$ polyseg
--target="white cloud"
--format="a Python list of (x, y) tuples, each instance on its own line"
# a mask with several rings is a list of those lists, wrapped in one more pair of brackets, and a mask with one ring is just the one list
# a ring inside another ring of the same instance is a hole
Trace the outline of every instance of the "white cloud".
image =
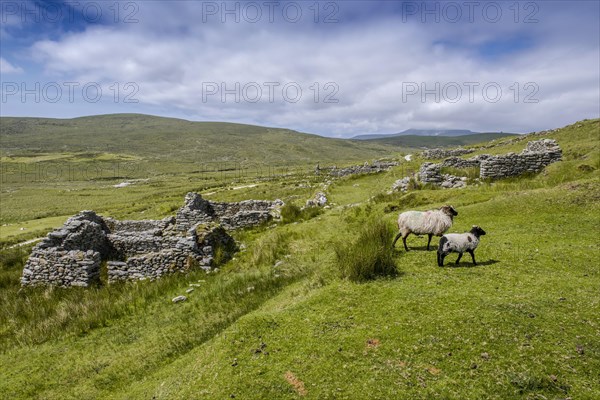
[(0, 72), (2, 72), (2, 74), (13, 74), (22, 73), (23, 69), (17, 66), (14, 66), (6, 60), (4, 58), (0, 57)]
[[(182, 2), (184, 9), (154, 3), (140, 8), (140, 24), (94, 27), (53, 40), (39, 41), (32, 46), (31, 55), (45, 67), (48, 75), (81, 82), (119, 83), (134, 82), (139, 86), (140, 107), (160, 107), (173, 110), (173, 114), (183, 113), (193, 119), (234, 121), (277, 126), (334, 136), (348, 136), (368, 132), (393, 132), (408, 128), (442, 127), (523, 132), (560, 126), (581, 118), (598, 116), (599, 61), (597, 39), (589, 36), (589, 27), (562, 10), (544, 9), (538, 24), (434, 24), (404, 23), (393, 15), (361, 21), (314, 27), (289, 24), (202, 23), (198, 8)], [(476, 49), (487, 40), (510, 37), (528, 36), (533, 44), (529, 49), (491, 59), (480, 56)], [(438, 103), (432, 93), (421, 99), (421, 88), (434, 89), (436, 84), (461, 87), (462, 95), (458, 102), (452, 102), (453, 92), (442, 93)], [(284, 84), (296, 82), (302, 89), (302, 98), (296, 104), (286, 100), (282, 90)], [(213, 82), (232, 90), (239, 83), (239, 103), (231, 93), (221, 102), (221, 89), (214, 95), (205, 92)], [(482, 90), (484, 84), (497, 84), (503, 89), (498, 102), (487, 101)], [(403, 90), (415, 82), (420, 93), (403, 97)], [(261, 101), (251, 102), (255, 83), (262, 89)], [(336, 103), (324, 103), (324, 96), (333, 93), (337, 86)], [(469, 99), (468, 82), (478, 82), (473, 99)], [(268, 82), (279, 83), (270, 102)], [(527, 93), (539, 103), (524, 103)], [(315, 101), (315, 81), (319, 88), (319, 99)], [(449, 40), (463, 46), (439, 44)], [(336, 84), (324, 89), (327, 82)]]

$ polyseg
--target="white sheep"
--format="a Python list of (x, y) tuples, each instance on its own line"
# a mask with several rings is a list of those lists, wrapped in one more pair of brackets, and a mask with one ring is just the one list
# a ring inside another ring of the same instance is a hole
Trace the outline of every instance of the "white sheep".
[(395, 247), (396, 241), (401, 237), (406, 251), (408, 251), (406, 240), (409, 234), (422, 235), (427, 233), (428, 237), (427, 251), (429, 248), (432, 236), (442, 236), (452, 225), (453, 219), (458, 213), (452, 206), (446, 205), (437, 210), (431, 210), (423, 212), (419, 211), (408, 211), (400, 214), (398, 220), (398, 226), (399, 232), (396, 236), (391, 247)]
[(474, 251), (478, 246), (481, 237), (487, 233), (483, 229), (476, 225), (474, 225), (470, 231), (466, 233), (456, 234), (457, 233), (443, 235), (440, 240), (437, 252), (437, 256), (438, 266), (442, 267), (446, 256), (452, 252), (457, 252), (459, 255), (455, 263), (458, 264), (464, 252), (467, 252), (471, 255), (474, 265), (477, 265), (474, 256)]

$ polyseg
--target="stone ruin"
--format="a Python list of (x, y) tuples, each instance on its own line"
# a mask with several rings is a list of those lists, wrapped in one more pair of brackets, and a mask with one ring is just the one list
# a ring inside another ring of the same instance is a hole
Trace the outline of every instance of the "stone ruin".
[[(484, 154), (465, 159), (454, 156), (449, 157), (438, 163), (426, 162), (422, 164), (417, 175), (420, 182), (432, 184), (444, 188), (459, 188), (466, 187), (466, 177), (460, 177), (448, 174), (441, 174), (442, 167), (451, 167), (460, 169), (469, 168), (479, 168), (479, 179), (499, 179), (517, 176), (527, 173), (538, 173), (548, 165), (562, 159), (562, 151), (557, 142), (551, 139), (542, 139), (535, 141), (530, 141), (520, 154), (511, 153), (495, 156)], [(406, 177), (395, 182), (392, 189), (406, 191), (410, 177)], [(466, 149), (456, 149), (462, 151)]]
[(400, 164), (394, 161), (374, 161), (371, 165), (367, 161), (362, 165), (357, 165), (344, 168), (337, 168), (337, 166), (329, 167), (320, 167), (318, 164), (315, 169), (315, 174), (319, 175), (323, 172), (328, 172), (332, 176), (336, 177), (340, 177), (357, 174), (362, 174), (377, 173), (387, 171), (391, 168)]
[(450, 149), (437, 148), (425, 150), (422, 153), (422, 157), (425, 159), (440, 159), (450, 157), (455, 157), (467, 154), (474, 152), (474, 149), (466, 149), (459, 147), (460, 148)]
[(176, 216), (158, 220), (122, 221), (100, 216), (92, 211), (83, 211), (72, 217), (60, 228), (50, 233), (34, 247), (23, 270), (21, 281), (22, 286), (50, 285), (66, 287), (73, 286), (86, 286), (99, 283), (102, 262), (106, 261), (108, 282), (149, 279), (154, 279), (164, 275), (199, 268), (209, 270), (214, 267), (215, 256), (220, 249), (222, 259), (228, 259), (237, 248), (235, 242), (226, 230), (256, 226), (277, 216), (281, 201), (245, 201), (237, 203), (223, 203), (204, 200), (198, 193), (187, 193), (183, 207), (179, 209)]
[(549, 164), (562, 160), (562, 151), (557, 142), (551, 139), (543, 139), (541, 140), (528, 142), (527, 146), (520, 154), (510, 153), (503, 155), (490, 157), (480, 163), (480, 177), (483, 179), (488, 178), (495, 179), (516, 176), (526, 173), (538, 173)]
[[(461, 159), (457, 157), (450, 157), (439, 163), (434, 164), (429, 162), (422, 164), (418, 174), (420, 181), (424, 183), (429, 183), (443, 186), (443, 183), (449, 180), (456, 181), (455, 177), (450, 175), (446, 176), (441, 174), (441, 167), (448, 167), (463, 168), (480, 167), (480, 179), (498, 179), (517, 176), (527, 173), (538, 173), (549, 164), (562, 160), (562, 151), (556, 141), (551, 139), (543, 139), (528, 142), (527, 146), (520, 154), (510, 153), (503, 155), (494, 156), (487, 154), (477, 156), (466, 159)], [(457, 186), (444, 186), (446, 187), (455, 187)]]
[(185, 231), (191, 228), (195, 224), (199, 222), (203, 223), (214, 222), (220, 223), (225, 229), (232, 230), (249, 226), (254, 226), (270, 220), (273, 216), (277, 216), (277, 211), (284, 203), (280, 200), (271, 201), (257, 200), (250, 200), (234, 203), (208, 201), (204, 199), (197, 193), (188, 193), (185, 198), (185, 203), (183, 207), (179, 209), (176, 215), (176, 228), (180, 231)]

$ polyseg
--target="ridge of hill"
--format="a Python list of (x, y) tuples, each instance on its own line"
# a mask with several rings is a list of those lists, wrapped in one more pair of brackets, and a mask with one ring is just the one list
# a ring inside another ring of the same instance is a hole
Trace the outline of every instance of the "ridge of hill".
[(370, 159), (386, 156), (398, 149), (392, 148), (386, 144), (364, 143), (325, 137), (286, 129), (222, 122), (200, 122), (138, 114), (112, 114), (68, 119), (0, 117), (2, 155), (62, 152), (98, 152), (116, 154), (126, 154), (156, 159), (220, 161), (255, 162), (260, 161), (266, 164), (292, 164), (308, 162), (333, 162)]

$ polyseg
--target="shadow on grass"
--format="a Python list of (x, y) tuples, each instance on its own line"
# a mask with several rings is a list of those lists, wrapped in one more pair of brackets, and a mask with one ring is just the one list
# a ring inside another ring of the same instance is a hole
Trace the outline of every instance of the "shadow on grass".
[[(409, 246), (408, 248), (408, 252), (415, 251), (421, 251), (435, 253), (437, 250), (438, 246), (436, 245), (431, 244), (429, 249), (428, 251), (426, 245), (418, 247), (413, 247)], [(406, 251), (401, 243), (397, 244), (395, 248), (394, 246), (394, 251), (398, 253), (405, 253)]]
[(444, 267), (459, 268), (473, 268), (487, 266), (495, 264), (500, 262), (500, 261), (492, 259), (484, 262), (478, 262), (476, 266), (471, 262), (462, 262), (458, 264), (454, 262), (448, 262), (444, 264)]

